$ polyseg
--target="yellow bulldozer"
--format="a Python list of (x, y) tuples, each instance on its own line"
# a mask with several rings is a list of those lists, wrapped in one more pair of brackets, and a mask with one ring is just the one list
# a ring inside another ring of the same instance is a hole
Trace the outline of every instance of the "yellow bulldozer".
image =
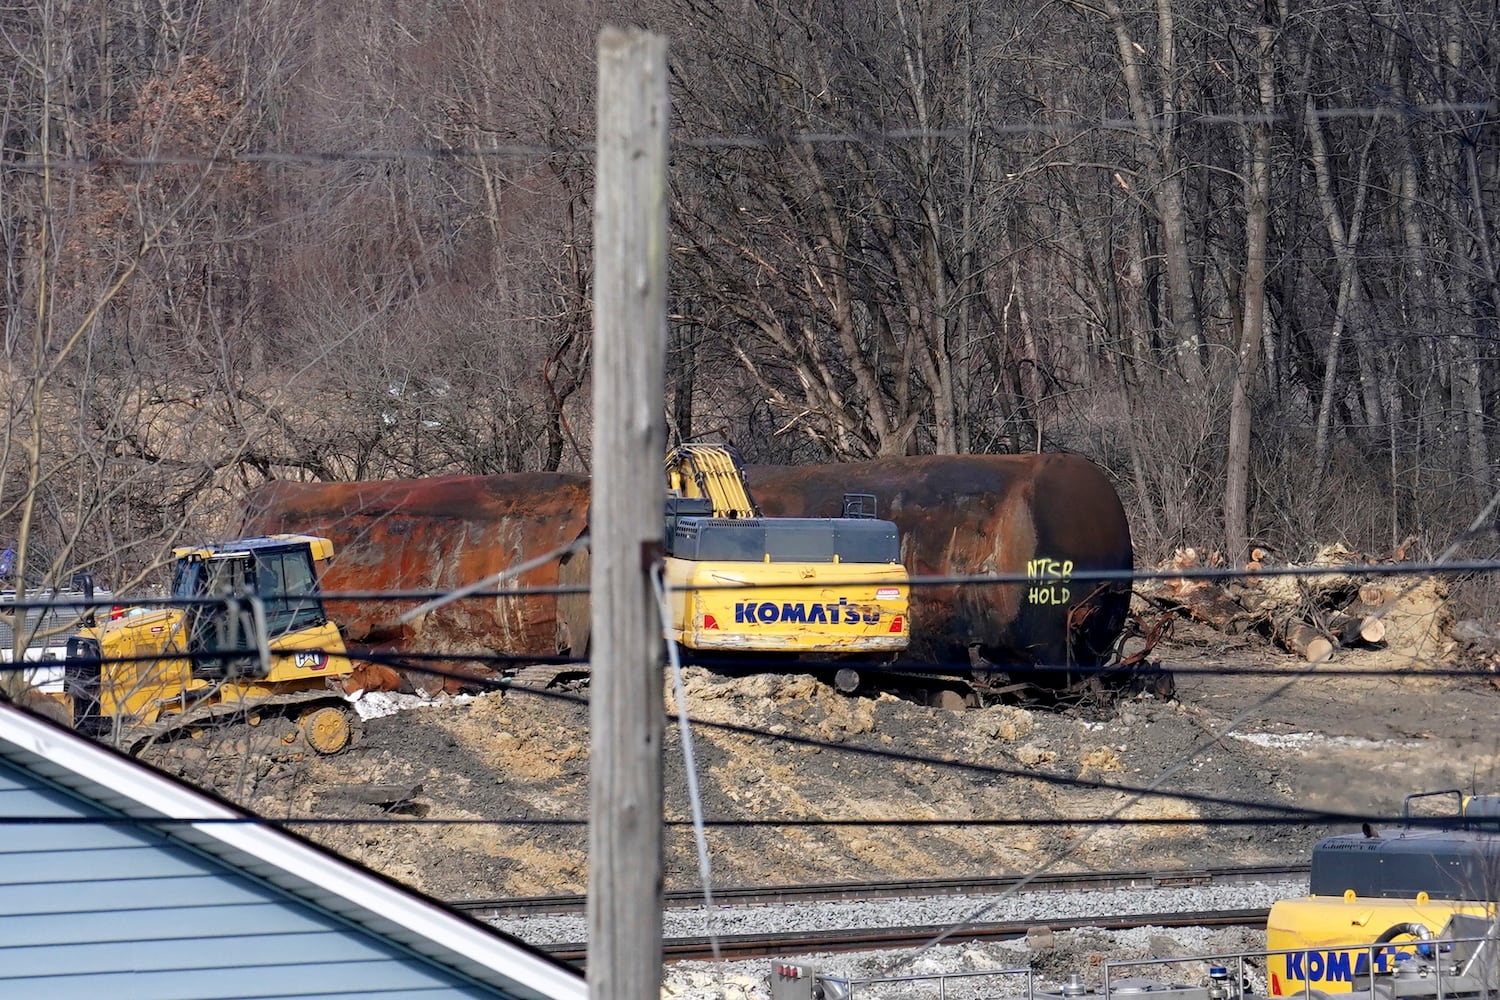
[(874, 517), (874, 496), (846, 493), (841, 517), (765, 517), (751, 495), (736, 453), (725, 445), (687, 444), (670, 451), (665, 460), (668, 485), (665, 570), (671, 616), (669, 638), (692, 651), (748, 654), (814, 654), (872, 659), (899, 653), (909, 644), (909, 576), (901, 561), (900, 537), (895, 523)]
[(111, 620), (86, 622), (67, 642), (62, 702), (75, 728), (134, 753), (165, 734), (195, 733), (229, 721), (276, 725), (285, 743), (301, 742), (320, 754), (335, 754), (349, 746), (358, 727), (341, 687), (354, 668), (339, 630), (324, 611), (317, 581), (334, 550), (330, 539), (306, 535), (280, 534), (213, 545), (176, 548), (171, 598), (158, 608), (133, 608)]

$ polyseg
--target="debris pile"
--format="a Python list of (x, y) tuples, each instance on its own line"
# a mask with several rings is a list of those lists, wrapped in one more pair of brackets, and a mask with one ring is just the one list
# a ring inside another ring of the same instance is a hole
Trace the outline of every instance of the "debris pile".
[(1489, 683), (1500, 689), (1500, 626), (1491, 621), (1464, 619), (1455, 623), (1451, 631), (1453, 648), (1461, 653), (1465, 662), (1472, 664), (1477, 669), (1491, 675)]
[(1255, 549), (1244, 571), (1231, 571), (1221, 553), (1181, 547), (1155, 568), (1162, 576), (1137, 586), (1136, 597), (1159, 612), (1185, 616), (1229, 635), (1260, 634), (1310, 663), (1331, 661), (1347, 650), (1385, 649), (1412, 658), (1413, 665), (1434, 661), (1452, 650), (1453, 616), (1447, 604), (1447, 584), (1432, 576), (1392, 572), (1390, 568), (1405, 558), (1405, 545), (1384, 558), (1370, 559), (1336, 544), (1324, 547), (1306, 564), (1276, 563), (1265, 549)]

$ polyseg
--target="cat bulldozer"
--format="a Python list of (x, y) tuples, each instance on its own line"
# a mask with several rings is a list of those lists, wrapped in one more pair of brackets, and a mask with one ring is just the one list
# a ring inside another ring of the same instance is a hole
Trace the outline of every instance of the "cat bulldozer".
[[(765, 517), (751, 495), (738, 456), (727, 445), (687, 444), (670, 451), (665, 460), (667, 482), (665, 579), (671, 616), (668, 638), (697, 653), (731, 653), (750, 656), (787, 654), (874, 660), (899, 654), (909, 642), (909, 576), (901, 560), (900, 536), (895, 523), (875, 518), (875, 498), (867, 494), (845, 494), (840, 517)], [(857, 684), (857, 674), (847, 669), (839, 685)]]
[(279, 534), (212, 545), (176, 548), (172, 592), (162, 608), (139, 607), (104, 622), (86, 622), (67, 641), (62, 702), (74, 728), (134, 754), (157, 739), (184, 734), (195, 735), (226, 723), (276, 726), (283, 743), (301, 743), (320, 754), (336, 754), (351, 744), (357, 724), (341, 686), (354, 669), (339, 630), (325, 613), (317, 582), (334, 549), (330, 539), (306, 535)]

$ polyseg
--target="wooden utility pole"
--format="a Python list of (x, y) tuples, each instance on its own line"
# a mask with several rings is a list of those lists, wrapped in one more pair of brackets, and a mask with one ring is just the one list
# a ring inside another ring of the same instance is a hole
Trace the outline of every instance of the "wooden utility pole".
[(664, 636), (651, 588), (650, 570), (662, 555), (665, 433), (664, 398), (668, 111), (665, 39), (644, 32), (606, 28), (598, 38), (597, 155), (594, 219), (595, 248), (591, 545), (591, 805), (589, 851), (589, 937), (587, 973), (591, 996), (600, 1000), (659, 1000), (662, 966), (662, 772)]

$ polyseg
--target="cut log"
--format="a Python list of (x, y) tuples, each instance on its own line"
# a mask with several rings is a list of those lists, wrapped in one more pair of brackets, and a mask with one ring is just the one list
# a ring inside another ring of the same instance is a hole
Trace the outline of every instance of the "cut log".
[(1274, 630), (1274, 637), (1279, 644), (1289, 651), (1301, 656), (1308, 662), (1314, 663), (1330, 659), (1334, 648), (1333, 643), (1318, 629), (1301, 621), (1291, 620), (1280, 623)]
[(1254, 628), (1261, 619), (1238, 601), (1224, 588), (1210, 581), (1191, 580), (1187, 588), (1179, 588), (1176, 581), (1167, 581), (1152, 588), (1138, 587), (1140, 594), (1165, 610), (1177, 611), (1227, 634), (1234, 635)]
[(1382, 619), (1374, 615), (1358, 615), (1335, 612), (1328, 617), (1327, 632), (1336, 637), (1340, 645), (1345, 647), (1363, 644), (1376, 644), (1382, 642), (1386, 633), (1386, 627)]
[(1221, 587), (1214, 585), (1185, 596), (1189, 615), (1230, 635), (1240, 634), (1250, 624), (1252, 617), (1245, 607), (1235, 600)]
[(1358, 598), (1361, 603), (1372, 608), (1377, 607), (1387, 601), (1387, 591), (1378, 583), (1367, 583), (1360, 586), (1358, 593)]
[(1322, 636), (1318, 636), (1308, 643), (1303, 653), (1305, 660), (1310, 663), (1326, 662), (1332, 658), (1334, 647), (1333, 642)]

